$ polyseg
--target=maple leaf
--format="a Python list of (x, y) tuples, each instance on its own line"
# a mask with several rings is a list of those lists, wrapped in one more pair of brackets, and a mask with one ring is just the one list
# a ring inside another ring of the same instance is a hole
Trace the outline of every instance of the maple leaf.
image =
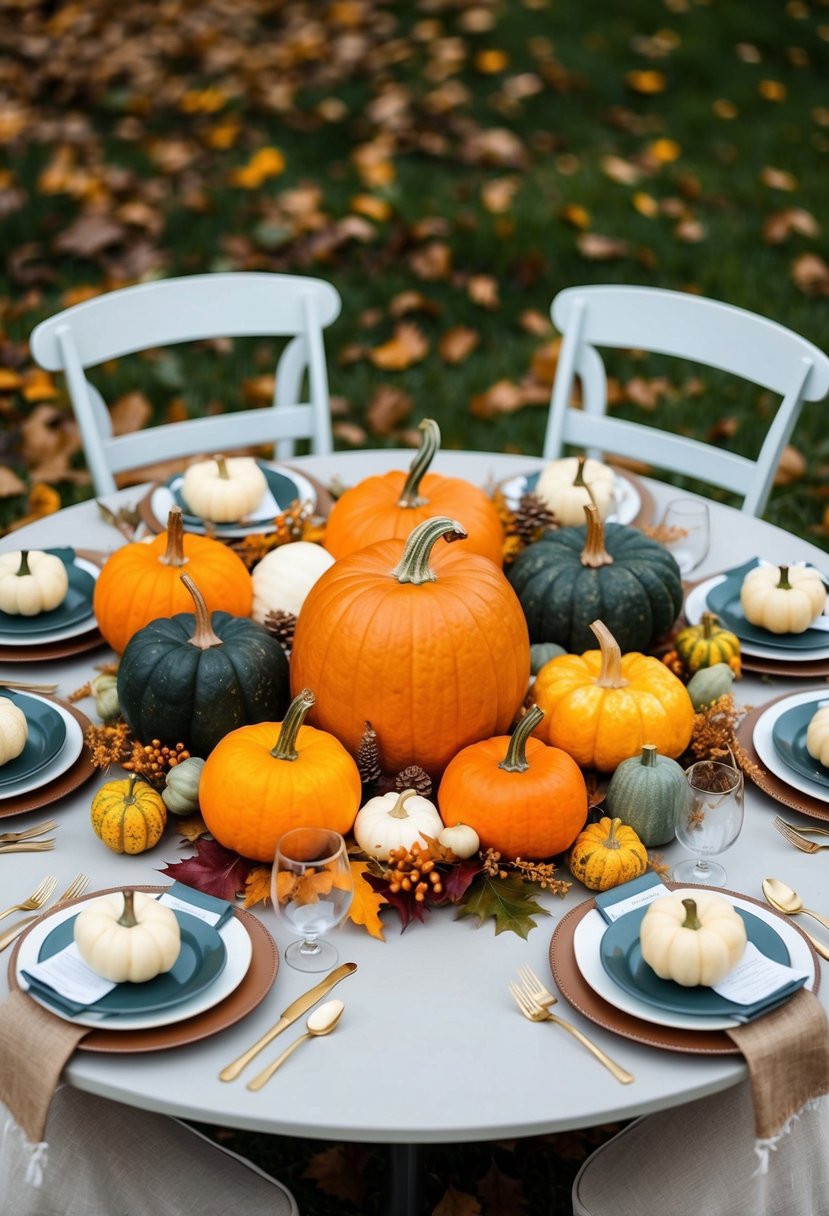
[(457, 903), (461, 901), (473, 881), (483, 868), (483, 861), (477, 856), (462, 861), (452, 866), (444, 876), (443, 885), (445, 897), (452, 903)]
[(258, 903), (268, 901), (270, 896), (271, 868), (266, 866), (257, 866), (251, 870), (246, 879), (245, 886), (245, 892), (243, 905), (246, 909)]
[(202, 838), (195, 841), (196, 855), (165, 866), (158, 871), (205, 893), (233, 902), (239, 892), (243, 890), (251, 867), (250, 863), (212, 839)]
[(479, 1216), (482, 1210), (479, 1201), (473, 1196), (465, 1192), (459, 1191), (450, 1186), (432, 1212), (432, 1216)]
[(201, 837), (206, 835), (208, 830), (204, 821), (200, 814), (195, 814), (185, 818), (177, 820), (176, 827), (179, 835), (188, 843), (192, 843)]
[(492, 879), (485, 874), (480, 874), (472, 885), (463, 904), (459, 905), (457, 919), (475, 915), (481, 924), (487, 919), (494, 918), (496, 935), (508, 929), (526, 940), (531, 929), (536, 927), (533, 916), (548, 916), (549, 912), (540, 905), (519, 877), (512, 874), (505, 878)]
[(364, 926), (370, 935), (380, 940), (385, 940), (380, 915), (380, 910), (387, 900), (384, 894), (372, 887), (367, 878), (365, 862), (352, 860), (350, 863), (353, 880), (354, 892), (348, 918), (355, 924)]
[(425, 358), (429, 349), (429, 343), (419, 328), (411, 322), (404, 322), (397, 326), (394, 337), (382, 345), (372, 349), (368, 354), (374, 366), (386, 371), (402, 371)]

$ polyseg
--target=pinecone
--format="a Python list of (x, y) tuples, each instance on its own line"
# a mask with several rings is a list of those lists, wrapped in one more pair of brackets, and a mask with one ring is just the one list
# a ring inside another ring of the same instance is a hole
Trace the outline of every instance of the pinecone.
[(288, 656), (292, 648), (295, 627), (297, 618), (294, 614), (280, 610), (267, 612), (263, 622), (265, 627), (281, 644)]
[(556, 526), (554, 514), (539, 495), (531, 492), (522, 495), (513, 517), (513, 521), (510, 531), (520, 539), (524, 545), (528, 545), (539, 539), (545, 530)]
[(419, 796), (429, 798), (432, 792), (432, 781), (428, 774), (418, 765), (410, 765), (396, 775), (394, 784), (397, 791), (408, 789), (414, 789)]
[(381, 768), (379, 760), (379, 748), (376, 732), (368, 721), (365, 721), (363, 734), (355, 758), (363, 786), (374, 786), (381, 776)]

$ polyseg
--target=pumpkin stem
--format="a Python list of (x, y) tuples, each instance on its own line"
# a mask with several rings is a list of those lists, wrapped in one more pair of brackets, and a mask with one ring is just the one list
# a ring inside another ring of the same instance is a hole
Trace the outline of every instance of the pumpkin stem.
[(225, 458), (223, 454), (217, 454), (212, 457), (217, 465), (219, 478), (223, 480), (229, 480), (230, 478)]
[(701, 622), (703, 629), (703, 638), (707, 641), (711, 639), (719, 626), (719, 620), (716, 614), (706, 610), (703, 614)]
[(612, 818), (609, 831), (607, 838), (602, 842), (604, 847), (608, 849), (615, 850), (621, 849), (622, 845), (616, 834), (617, 830), (622, 824), (621, 818)]
[(681, 927), (694, 930), (702, 929), (702, 925), (698, 918), (696, 902), (693, 898), (684, 898), (682, 903), (686, 910), (686, 916)]
[(606, 550), (604, 540), (604, 527), (597, 507), (594, 503), (584, 505), (586, 520), (586, 535), (585, 544), (580, 556), (581, 565), (593, 568), (614, 564), (614, 559)]
[(592, 504), (597, 506), (592, 488), (589, 483), (584, 480), (584, 470), (586, 462), (586, 458), (583, 454), (577, 457), (577, 468), (573, 483), (573, 487), (585, 488)]
[(416, 795), (416, 790), (410, 788), (404, 790), (399, 794), (395, 803), (391, 810), (388, 812), (389, 816), (398, 819), (405, 819), (410, 817), (404, 806), (405, 801), (411, 796)]
[(656, 745), (650, 744), (644, 744), (642, 748), (641, 761), (642, 766), (649, 767), (655, 767), (657, 763), (658, 753)]
[(18, 577), (27, 576), (31, 574), (31, 571), (28, 562), (29, 550), (22, 550), (20, 554), (20, 564), (16, 573)]
[(124, 927), (130, 928), (135, 927), (138, 923), (134, 910), (134, 893), (131, 889), (123, 891), (124, 905), (123, 911), (117, 923)]
[(598, 640), (601, 652), (601, 666), (599, 675), (595, 681), (596, 687), (609, 688), (619, 688), (626, 687), (629, 682), (622, 674), (621, 667), (621, 652), (618, 644), (610, 631), (600, 619), (591, 623), (590, 628)]
[(776, 585), (778, 589), (788, 590), (792, 589), (792, 585), (789, 580), (788, 575), (789, 567), (785, 565), (779, 567), (780, 577), (779, 581)]
[(285, 714), (276, 743), (270, 754), (277, 760), (295, 761), (300, 756), (296, 749), (296, 740), (299, 729), (311, 707), (315, 704), (315, 694), (307, 688), (301, 691), (292, 701)]
[(188, 574), (181, 574), (180, 578), (190, 594), (194, 602), (195, 618), (195, 627), (193, 635), (188, 639), (188, 643), (201, 649), (206, 650), (214, 646), (223, 644), (223, 640), (216, 634), (212, 627), (210, 614), (200, 591)]
[(391, 574), (398, 582), (419, 585), (436, 580), (437, 576), (429, 565), (432, 550), (437, 540), (443, 537), (449, 542), (466, 538), (467, 532), (460, 524), (445, 516), (437, 516), (424, 521), (414, 528), (407, 539), (401, 559)]
[(179, 567), (186, 565), (190, 559), (184, 555), (183, 540), (183, 522), (181, 509), (176, 505), (171, 508), (168, 515), (167, 528), (167, 543), (164, 555), (159, 558), (160, 563), (170, 566)]
[(422, 433), (419, 449), (413, 460), (397, 505), (405, 509), (426, 505), (430, 501), (419, 494), (419, 488), (422, 478), (430, 466), (432, 461), (440, 446), (440, 431), (437, 423), (431, 419), (423, 419), (419, 425), (419, 429)]
[(130, 775), (128, 788), (124, 798), (125, 805), (132, 805), (137, 801), (134, 793), (134, 789), (136, 782), (139, 778), (138, 774), (134, 773)]
[(526, 743), (532, 731), (544, 716), (544, 712), (539, 706), (535, 705), (528, 709), (526, 714), (518, 723), (512, 733), (505, 758), (497, 767), (508, 772), (522, 772), (527, 770), (530, 766), (526, 758)]

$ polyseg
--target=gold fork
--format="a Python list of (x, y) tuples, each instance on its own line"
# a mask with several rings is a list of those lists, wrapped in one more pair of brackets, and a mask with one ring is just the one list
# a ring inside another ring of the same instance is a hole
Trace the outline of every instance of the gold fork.
[(0, 855), (4, 855), (10, 853), (50, 851), (54, 849), (55, 845), (54, 837), (43, 841), (35, 840), (29, 840), (21, 842), (0, 844)]
[(778, 817), (773, 820), (773, 825), (788, 842), (801, 851), (812, 854), (820, 850), (829, 848), (829, 843), (820, 843), (806, 839), (798, 830)]
[(22, 902), (11, 905), (0, 913), (0, 920), (16, 911), (31, 911), (39, 909), (51, 897), (57, 883), (57, 876), (47, 876), (29, 897)]
[(41, 824), (30, 827), (24, 830), (0, 833), (0, 844), (16, 842), (43, 835), (59, 826), (56, 821), (52, 819)]
[[(549, 1020), (566, 1030), (584, 1046), (603, 1064), (621, 1084), (630, 1084), (635, 1080), (634, 1076), (619, 1065), (581, 1032), (578, 1028), (551, 1012), (548, 1006), (557, 1002), (557, 998), (540, 984), (531, 971), (532, 980), (529, 985), (532, 991), (539, 989), (544, 993), (543, 999), (546, 1004), (541, 1004), (532, 996), (522, 980), (522, 985), (509, 984), (509, 988), (522, 1014), (531, 1021), (537, 1022)], [(529, 971), (528, 967), (521, 971)]]
[[(56, 905), (80, 895), (85, 891), (89, 883), (89, 877), (80, 873), (56, 900)], [(17, 922), (4, 934), (0, 938), (0, 952), (13, 942), (23, 929), (39, 918), (39, 913), (25, 918)]]

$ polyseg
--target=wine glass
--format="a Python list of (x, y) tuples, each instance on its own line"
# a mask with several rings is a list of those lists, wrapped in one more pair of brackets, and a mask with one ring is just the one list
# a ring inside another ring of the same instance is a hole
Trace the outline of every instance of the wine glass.
[(710, 543), (710, 530), (709, 507), (703, 502), (689, 498), (678, 498), (668, 503), (661, 525), (665, 533), (664, 545), (674, 557), (683, 576), (698, 567), (707, 555)]
[(742, 771), (732, 765), (721, 761), (705, 760), (692, 764), (685, 773), (691, 793), (690, 805), (684, 803), (677, 813), (676, 836), (685, 847), (696, 854), (696, 858), (686, 859), (673, 867), (672, 876), (675, 881), (717, 886), (724, 886), (727, 876), (724, 867), (707, 859), (725, 851), (736, 841), (742, 828), (744, 808), (744, 783)]
[(271, 894), (275, 910), (300, 937), (289, 945), (284, 956), (289, 965), (304, 972), (327, 970), (337, 962), (338, 952), (330, 942), (319, 940), (320, 936), (331, 931), (346, 918), (353, 896), (353, 879), (344, 839), (339, 833), (325, 828), (305, 827), (289, 831), (278, 839), (271, 880)]

